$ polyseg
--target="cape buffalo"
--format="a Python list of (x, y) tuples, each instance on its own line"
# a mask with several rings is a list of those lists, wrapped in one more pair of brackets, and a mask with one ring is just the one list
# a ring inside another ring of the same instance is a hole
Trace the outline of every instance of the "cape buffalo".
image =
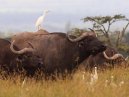
[[(0, 39), (0, 65), (3, 66), (7, 64), (8, 64), (12, 65), (10, 64), (14, 63), (15, 57), (16, 59), (16, 54), (13, 53), (10, 49), (10, 44), (11, 44), (8, 40), (2, 39)], [(15, 47), (15, 49), (16, 49), (16, 48)]]
[[(30, 55), (29, 53), (25, 54), (22, 54), (20, 55), (12, 52), (10, 48), (11, 43), (7, 40), (5, 39), (0, 39), (0, 71), (5, 71), (7, 73), (12, 73), (12, 72), (22, 70), (23, 68), (27, 69), (27, 67), (35, 67), (34, 66), (36, 65), (37, 68), (37, 65), (41, 63), (40, 58), (39, 58), (35, 56), (30, 56)], [(14, 48), (18, 50), (19, 50), (15, 45), (14, 44)], [(32, 72), (33, 68), (31, 70)], [(29, 70), (28, 71), (29, 73)]]
[(102, 67), (106, 67), (104, 66), (110, 64), (110, 68), (111, 67), (113, 66), (114, 68), (114, 64), (118, 63), (116, 64), (121, 63), (125, 61), (125, 59), (122, 54), (119, 54), (118, 51), (111, 47), (107, 47), (107, 49), (103, 52), (97, 54), (96, 56), (91, 56), (93, 55), (89, 56), (89, 59), (88, 57), (84, 63), (85, 67), (86, 66), (85, 68), (87, 69), (91, 69), (95, 66), (97, 65), (97, 66), (101, 68)]
[[(0, 75), (1, 73), (0, 77), (2, 77), (2, 79), (7, 77), (8, 75), (14, 73), (12, 72), (17, 71), (20, 69), (17, 67), (21, 65), (18, 65), (20, 60), (18, 60), (18, 56), (20, 55), (13, 53), (10, 49), (10, 44), (11, 44), (8, 40), (4, 39), (0, 39)], [(15, 46), (13, 47), (16, 49), (17, 49)]]
[(41, 29), (36, 32), (34, 33), (38, 34), (36, 33), (41, 34), (48, 34), (49, 32), (43, 29)]
[[(80, 37), (75, 38), (75, 37), (73, 38), (70, 36), (64, 33), (56, 32), (58, 33), (51, 33), (43, 35), (39, 34), (33, 35), (35, 34), (29, 33), (23, 33), (15, 35), (12, 39), (12, 43), (10, 49), (11, 47), (12, 52), (16, 53), (17, 54), (24, 54), (28, 52), (32, 52), (33, 54), (33, 56), (38, 56), (42, 59), (43, 63), (44, 64), (40, 67), (42, 68), (45, 75), (50, 75), (56, 73), (54, 72), (60, 73), (64, 73), (66, 69), (70, 74), (83, 60), (87, 58), (91, 55), (93, 55), (93, 56), (99, 53), (99, 52), (103, 52), (106, 48), (103, 43), (99, 41), (96, 37), (92, 35), (87, 33), (83, 33)], [(14, 44), (15, 45), (21, 50), (18, 51), (13, 48)], [(27, 34), (27, 38), (26, 36)]]

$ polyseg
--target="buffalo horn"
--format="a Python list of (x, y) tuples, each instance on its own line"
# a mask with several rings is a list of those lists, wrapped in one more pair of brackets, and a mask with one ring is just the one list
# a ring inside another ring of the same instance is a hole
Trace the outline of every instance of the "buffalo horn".
[(97, 34), (96, 31), (90, 28), (87, 29), (92, 30), (90, 31), (94, 33), (93, 36), (94, 34), (97, 38)]
[(106, 53), (105, 52), (104, 50), (103, 54), (106, 59), (110, 60), (114, 60), (121, 57), (123, 59), (125, 59), (122, 54), (118, 54), (118, 53), (113, 55), (112, 57), (108, 57)]
[(72, 42), (77, 42), (83, 39), (90, 34), (86, 33), (83, 33), (82, 35), (74, 39), (71, 39), (69, 35), (68, 34), (68, 39)]
[(32, 48), (25, 48), (21, 50), (17, 51), (14, 49), (14, 44), (15, 40), (13, 40), (10, 46), (11, 51), (16, 54), (22, 54), (28, 52), (33, 52), (35, 50)]

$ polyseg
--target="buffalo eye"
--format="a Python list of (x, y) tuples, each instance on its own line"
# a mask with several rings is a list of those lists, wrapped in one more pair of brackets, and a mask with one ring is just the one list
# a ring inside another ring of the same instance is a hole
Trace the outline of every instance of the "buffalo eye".
[(85, 44), (84, 43), (83, 41), (79, 43), (79, 47), (81, 47)]
[(17, 58), (18, 60), (22, 60), (24, 58), (22, 56), (18, 56)]
[(23, 56), (19, 56), (15, 59), (19, 62), (25, 61), (24, 60)]

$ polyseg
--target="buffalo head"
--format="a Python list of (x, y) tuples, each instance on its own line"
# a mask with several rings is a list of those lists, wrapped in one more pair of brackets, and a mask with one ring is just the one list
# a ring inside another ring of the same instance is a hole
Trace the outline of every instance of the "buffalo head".
[(28, 75), (33, 75), (34, 74), (34, 70), (35, 71), (39, 68), (40, 68), (43, 63), (42, 59), (38, 56), (37, 55), (33, 55), (34, 50), (35, 51), (31, 44), (29, 43), (28, 43), (30, 47), (22, 49), (23, 50), (18, 50), (17, 48), (17, 50), (13, 47), (17, 46), (14, 44), (16, 42), (14, 41), (13, 40), (10, 46), (10, 48), (13, 53), (18, 55), (17, 60), (19, 62), (20, 62), (22, 68), (26, 70)]
[(88, 53), (92, 55), (95, 55), (99, 53), (104, 51), (106, 48), (106, 46), (100, 41), (99, 41), (94, 33), (83, 33), (80, 37), (73, 39), (72, 40), (68, 34), (68, 39), (72, 42), (77, 42), (81, 51), (84, 53), (87, 53), (88, 55)]
[(106, 62), (113, 64), (113, 68), (114, 66), (114, 64), (120, 64), (124, 62), (126, 62), (124, 64), (128, 63), (127, 62), (123, 55), (121, 54), (116, 50), (113, 48), (109, 47), (102, 53), (104, 58), (105, 58)]
[(122, 54), (118, 53), (118, 51), (113, 48), (108, 46), (106, 50), (94, 56), (91, 56), (87, 58), (84, 64), (86, 67), (86, 69), (91, 69), (95, 66), (102, 68), (109, 67), (114, 67), (115, 63), (116, 65), (120, 64), (121, 66), (121, 63), (126, 62), (126, 61)]

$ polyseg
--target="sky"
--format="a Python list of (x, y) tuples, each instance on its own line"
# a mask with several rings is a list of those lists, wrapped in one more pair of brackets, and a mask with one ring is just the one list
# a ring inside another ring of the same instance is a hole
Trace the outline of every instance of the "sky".
[[(38, 17), (42, 15), (43, 14), (43, 10), (47, 9), (51, 11), (46, 15), (44, 22), (42, 23), (42, 27), (50, 32), (61, 31), (65, 32), (67, 23), (70, 22), (73, 28), (74, 27), (87, 28), (88, 25), (81, 20), (83, 18), (89, 16), (102, 16), (107, 15), (122, 14), (129, 18), (129, 0), (0, 0), (0, 31), (5, 32), (13, 32), (32, 31), (36, 31), (35, 23)], [(116, 27), (115, 25), (115, 29), (119, 28), (119, 26), (118, 24)], [(124, 25), (119, 25), (121, 26), (123, 26)]]

